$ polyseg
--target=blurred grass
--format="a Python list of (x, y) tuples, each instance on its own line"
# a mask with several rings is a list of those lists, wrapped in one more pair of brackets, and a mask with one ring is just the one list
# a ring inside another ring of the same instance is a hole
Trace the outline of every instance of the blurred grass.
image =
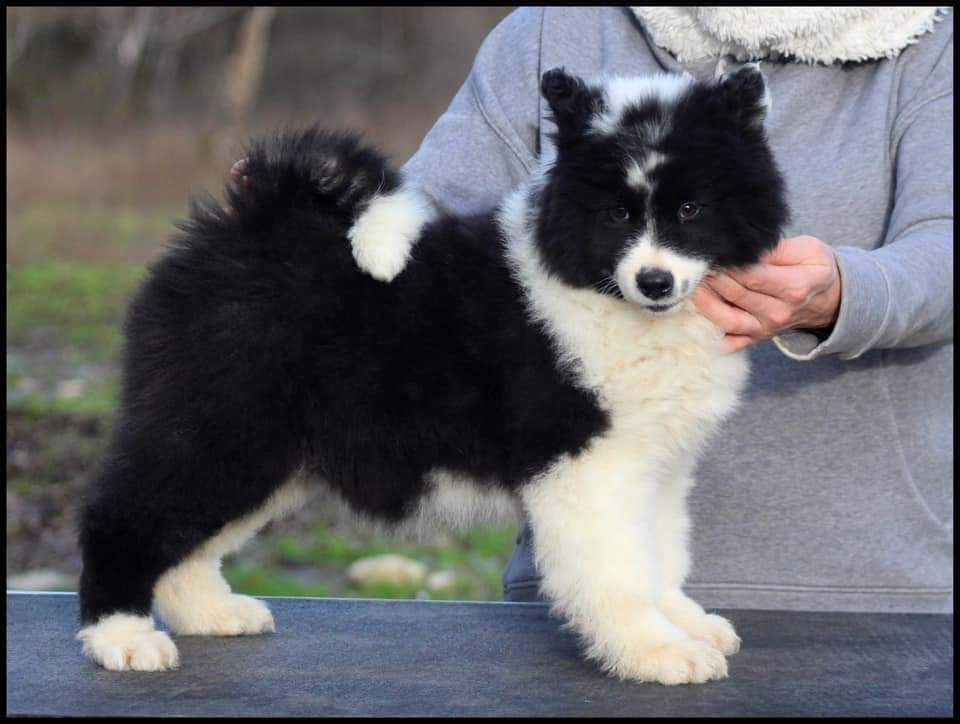
[[(101, 457), (117, 402), (121, 326), (127, 302), (145, 272), (144, 262), (159, 252), (164, 238), (172, 231), (171, 219), (177, 215), (167, 207), (123, 207), (81, 203), (74, 200), (26, 199), (10, 206), (8, 196), (7, 323), (7, 422), (8, 568), (78, 566), (69, 509)], [(343, 521), (331, 519), (325, 510), (316, 522), (295, 521), (293, 534), (283, 522), (271, 526), (249, 548), (225, 562), (224, 573), (237, 591), (255, 595), (328, 596), (500, 600), (500, 576), (514, 546), (515, 526), (482, 527), (462, 533), (440, 535), (432, 542), (419, 544), (354, 534)], [(355, 559), (395, 552), (424, 563), (430, 571), (453, 571), (453, 585), (428, 593), (423, 586), (355, 586), (346, 581), (345, 570)], [(11, 494), (19, 506), (37, 507), (34, 522), (9, 518)], [(46, 545), (59, 536), (57, 545)]]
[(118, 399), (118, 382), (110, 381), (96, 385), (78, 398), (63, 398), (42, 393), (31, 393), (20, 396), (10, 394), (11, 386), (10, 378), (8, 374), (8, 411), (28, 415), (36, 418), (48, 415), (59, 415), (81, 417), (95, 417), (108, 416), (116, 407)]
[[(255, 595), (343, 596), (373, 598), (429, 598), (439, 600), (499, 600), (501, 596), (501, 573), (512, 552), (516, 533), (513, 527), (483, 527), (467, 532), (444, 537), (443, 544), (415, 544), (384, 540), (357, 542), (321, 523), (303, 536), (275, 535), (269, 542), (266, 564), (255, 566), (241, 562), (227, 562), (224, 567), (225, 576), (236, 589)], [(386, 553), (400, 554), (425, 564), (430, 571), (442, 570), (454, 572), (453, 582), (450, 586), (427, 592), (423, 585), (380, 584), (363, 586), (352, 585), (343, 578), (344, 569), (355, 560)]]
[(120, 351), (121, 331), (120, 327), (126, 303), (145, 270), (139, 265), (99, 266), (81, 262), (54, 260), (32, 262), (7, 268), (7, 347), (28, 347), (40, 345), (58, 348), (73, 348), (84, 359), (96, 361), (114, 361)]
[(30, 240), (29, 246), (15, 245), (8, 261), (19, 262), (56, 259), (95, 262), (100, 264), (102, 270), (109, 273), (108, 265), (133, 261), (140, 262), (160, 249), (163, 242), (173, 230), (172, 222), (185, 214), (185, 210), (167, 207), (108, 205), (91, 205), (75, 199), (40, 199), (19, 203), (7, 211), (7, 238)]
[(118, 387), (116, 366), (121, 346), (121, 326), (126, 303), (145, 271), (142, 265), (120, 265), (108, 266), (58, 259), (7, 266), (6, 344), (8, 349), (6, 376), (8, 410), (36, 416), (43, 415), (108, 416), (116, 406)]

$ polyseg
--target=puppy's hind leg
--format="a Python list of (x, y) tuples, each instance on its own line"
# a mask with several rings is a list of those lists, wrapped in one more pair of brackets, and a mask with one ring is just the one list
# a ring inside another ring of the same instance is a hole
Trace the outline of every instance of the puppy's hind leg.
[(156, 500), (152, 509), (142, 500), (155, 486), (147, 472), (152, 466), (138, 462), (136, 454), (119, 453), (112, 456), (101, 475), (90, 487), (80, 513), (80, 543), (83, 559), (83, 568), (80, 581), (80, 615), (83, 626), (77, 635), (85, 654), (106, 669), (156, 671), (174, 668), (179, 664), (177, 648), (166, 632), (156, 630), (150, 611), (153, 586), (163, 569), (185, 552), (175, 545), (176, 531), (163, 522), (165, 505)]
[(665, 482), (658, 491), (657, 543), (661, 569), (663, 573), (663, 591), (660, 608), (671, 622), (685, 631), (693, 638), (707, 643), (726, 655), (733, 655), (739, 650), (741, 641), (730, 621), (718, 615), (706, 613), (703, 607), (684, 593), (682, 587), (690, 569), (689, 538), (689, 517), (686, 507), (686, 497), (693, 484), (691, 474), (685, 473)]
[(219, 574), (219, 556), (239, 545), (280, 508), (299, 497), (276, 492), (297, 464), (295, 454), (279, 446), (256, 448), (242, 440), (238, 446), (228, 434), (193, 440), (173, 429), (163, 437), (122, 434), (103, 474), (90, 489), (81, 514), (81, 543), (83, 562), (80, 591), (82, 630), (78, 633), (85, 654), (106, 668), (116, 670), (164, 670), (178, 666), (177, 650), (167, 633), (156, 630), (150, 611), (156, 593), (160, 610), (175, 631), (205, 633), (239, 633), (267, 630), (273, 625), (269, 613), (259, 601), (233, 596)]
[(198, 635), (229, 636), (258, 634), (275, 631), (273, 617), (267, 605), (258, 599), (232, 592), (220, 569), (223, 557), (237, 550), (271, 520), (299, 508), (307, 498), (307, 492), (303, 483), (295, 480), (278, 489), (260, 509), (228, 524), (181, 563), (164, 573), (154, 588), (154, 610), (173, 632), (180, 635)]

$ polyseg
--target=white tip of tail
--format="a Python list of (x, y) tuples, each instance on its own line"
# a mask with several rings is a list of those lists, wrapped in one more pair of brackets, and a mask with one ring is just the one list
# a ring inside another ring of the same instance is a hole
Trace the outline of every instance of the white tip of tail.
[(433, 208), (428, 198), (420, 192), (401, 188), (390, 194), (374, 197), (348, 232), (353, 255), (359, 267), (375, 279), (389, 283), (404, 269), (422, 229), (434, 216)]

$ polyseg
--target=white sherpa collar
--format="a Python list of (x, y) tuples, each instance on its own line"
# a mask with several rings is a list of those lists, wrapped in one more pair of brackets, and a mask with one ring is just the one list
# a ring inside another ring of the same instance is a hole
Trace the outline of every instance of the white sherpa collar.
[(946, 13), (948, 7), (631, 7), (632, 11), (641, 21), (655, 44), (668, 50), (682, 62), (691, 62), (731, 54), (741, 61), (786, 55), (799, 62), (830, 64), (834, 62), (859, 61), (895, 57), (902, 49), (933, 29), (934, 22)]

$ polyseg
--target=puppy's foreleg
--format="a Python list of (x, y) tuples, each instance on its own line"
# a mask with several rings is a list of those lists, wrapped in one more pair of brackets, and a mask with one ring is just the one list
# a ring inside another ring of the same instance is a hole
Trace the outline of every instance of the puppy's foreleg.
[(662, 591), (662, 574), (658, 561), (656, 519), (657, 485), (653, 472), (631, 444), (621, 444), (609, 439), (596, 441), (590, 449), (575, 458), (565, 458), (526, 487), (521, 494), (532, 527), (535, 559), (542, 578), (542, 589), (556, 610), (585, 641), (588, 657), (598, 660), (604, 669), (622, 678), (671, 684), (698, 683), (727, 676), (726, 661), (720, 652), (702, 641), (695, 640), (668, 619), (658, 606)]
[(706, 613), (702, 607), (681, 590), (690, 568), (690, 525), (686, 502), (687, 495), (693, 484), (691, 474), (685, 472), (667, 481), (659, 488), (657, 504), (657, 542), (660, 566), (662, 571), (663, 591), (660, 602), (661, 609), (671, 622), (685, 631), (694, 639), (706, 642), (726, 655), (735, 654), (739, 649), (741, 640), (728, 620), (718, 615)]

